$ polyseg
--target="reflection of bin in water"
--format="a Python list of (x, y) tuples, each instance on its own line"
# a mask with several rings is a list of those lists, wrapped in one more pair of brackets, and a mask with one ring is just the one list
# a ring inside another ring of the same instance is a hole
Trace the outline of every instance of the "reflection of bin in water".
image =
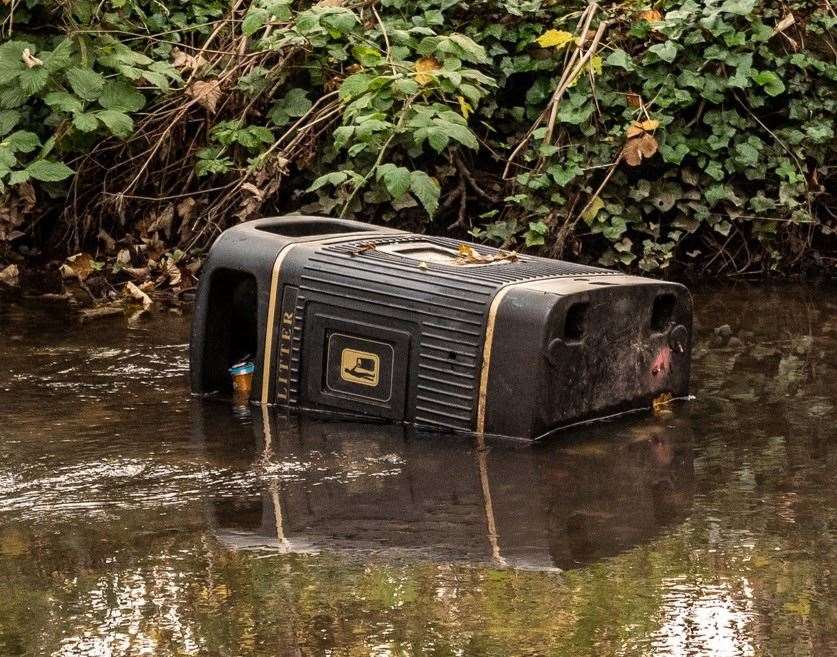
[(217, 535), (232, 546), (267, 545), (289, 551), (327, 550), (451, 561), (502, 563), (517, 567), (568, 568), (613, 555), (651, 538), (686, 515), (691, 499), (693, 470), (687, 426), (668, 429), (650, 421), (640, 424), (641, 434), (619, 431), (612, 425), (569, 445), (538, 448), (492, 445), (480, 450), (473, 439), (450, 437), (443, 441), (419, 439), (400, 427), (305, 421), (287, 423), (281, 418), (254, 424), (261, 438), (264, 425), (271, 462), (284, 468), (307, 463), (306, 471), (293, 468), (294, 479), (266, 484), (263, 495), (250, 500), (250, 510), (227, 510), (229, 502), (216, 503)]
[[(523, 255), (510, 257), (488, 246), (470, 245), (462, 254), (458, 240), (416, 234), (345, 220), (299, 216), (255, 220), (229, 229), (217, 239), (203, 267), (193, 323), (190, 357), (193, 392), (207, 394), (230, 390), (222, 374), (243, 353), (256, 353), (252, 400), (293, 409), (351, 413), (432, 428), (534, 439), (567, 424), (647, 407), (660, 393), (687, 394), (691, 344), (691, 301), (684, 286), (588, 266)], [(349, 350), (365, 356), (346, 364), (341, 357)], [(251, 312), (247, 318), (229, 312), (230, 306)], [(378, 358), (370, 369), (368, 356)]]

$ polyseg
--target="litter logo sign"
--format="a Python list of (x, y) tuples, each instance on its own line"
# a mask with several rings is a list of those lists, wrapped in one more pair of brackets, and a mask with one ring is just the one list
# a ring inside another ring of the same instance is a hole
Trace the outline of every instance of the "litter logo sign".
[(373, 387), (378, 385), (380, 378), (380, 358), (377, 354), (344, 347), (341, 354), (341, 360), (340, 373), (341, 379), (347, 382)]
[(325, 389), (326, 393), (366, 400), (375, 403), (387, 403), (392, 396), (394, 360), (395, 353), (393, 344), (347, 333), (333, 332), (327, 338)]

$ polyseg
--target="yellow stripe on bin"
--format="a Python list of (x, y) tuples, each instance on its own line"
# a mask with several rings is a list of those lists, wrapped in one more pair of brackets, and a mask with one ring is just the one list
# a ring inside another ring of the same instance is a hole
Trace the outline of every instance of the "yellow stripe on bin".
[(296, 244), (288, 244), (283, 247), (277, 255), (273, 265), (269, 296), (268, 310), (265, 331), (264, 358), (262, 372), (262, 381), (261, 404), (268, 404), (272, 359), (273, 337), (275, 330), (275, 319), (277, 300), (279, 294), (282, 263), (288, 254)]

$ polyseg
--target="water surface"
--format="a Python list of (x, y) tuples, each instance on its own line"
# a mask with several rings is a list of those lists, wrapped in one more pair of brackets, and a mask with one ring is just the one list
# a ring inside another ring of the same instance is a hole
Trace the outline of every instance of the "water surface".
[(694, 400), (666, 414), (598, 425), (534, 446), (416, 433), (400, 427), (333, 423), (246, 411), (189, 398), (187, 380), (188, 317), (162, 313), (130, 321), (106, 320), (80, 329), (54, 309), (0, 304), (0, 655), (253, 655), (616, 656), (715, 655), (828, 656), (837, 654), (837, 474), (837, 294), (834, 289), (789, 286), (773, 289), (741, 287), (696, 292), (697, 334), (693, 372)]

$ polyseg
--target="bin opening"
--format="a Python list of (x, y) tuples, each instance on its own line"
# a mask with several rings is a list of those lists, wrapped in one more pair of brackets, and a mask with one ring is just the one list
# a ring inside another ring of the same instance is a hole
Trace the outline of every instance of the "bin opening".
[(205, 392), (217, 391), (226, 394), (231, 394), (233, 389), (229, 368), (237, 363), (256, 357), (258, 341), (258, 315), (256, 278), (251, 274), (229, 269), (220, 269), (213, 272), (210, 283), (209, 310), (206, 316), (206, 337), (203, 352), (204, 365), (202, 387)]
[(321, 219), (297, 218), (291, 217), (257, 227), (258, 230), (292, 238), (360, 232), (375, 230), (374, 226), (369, 225), (365, 226), (352, 222), (325, 218)]
[(653, 304), (651, 320), (651, 329), (655, 332), (661, 332), (665, 330), (671, 321), (675, 306), (676, 300), (674, 294), (663, 294), (656, 297)]
[(576, 303), (569, 308), (566, 315), (564, 330), (564, 337), (568, 340), (575, 341), (583, 339), (586, 323), (587, 312), (589, 305), (588, 303)]

